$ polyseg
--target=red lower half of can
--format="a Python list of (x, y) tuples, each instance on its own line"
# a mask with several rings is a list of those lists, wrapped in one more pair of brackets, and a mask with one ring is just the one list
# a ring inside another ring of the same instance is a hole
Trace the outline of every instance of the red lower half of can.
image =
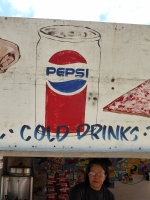
[[(55, 92), (50, 88), (49, 87), (47, 83), (46, 84), (46, 98), (45, 117), (45, 128), (50, 127), (50, 132), (56, 133), (57, 131), (57, 127), (60, 126), (67, 126), (69, 129), (69, 133), (76, 133), (78, 125), (86, 123), (85, 122), (85, 114), (86, 96), (87, 86), (81, 91), (79, 93), (72, 95), (65, 95), (59, 94)], [(66, 129), (62, 127), (62, 129), (60, 129), (60, 133), (65, 133)], [(84, 126), (82, 126), (80, 130), (82, 133), (84, 130)]]

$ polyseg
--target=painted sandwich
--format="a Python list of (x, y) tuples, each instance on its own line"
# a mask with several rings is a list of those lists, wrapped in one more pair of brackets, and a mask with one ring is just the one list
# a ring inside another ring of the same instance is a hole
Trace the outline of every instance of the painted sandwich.
[(17, 62), (18, 62), (18, 61), (20, 57), (20, 53), (18, 45), (14, 43), (0, 38), (0, 74), (3, 73), (5, 73), (7, 70), (9, 68)]

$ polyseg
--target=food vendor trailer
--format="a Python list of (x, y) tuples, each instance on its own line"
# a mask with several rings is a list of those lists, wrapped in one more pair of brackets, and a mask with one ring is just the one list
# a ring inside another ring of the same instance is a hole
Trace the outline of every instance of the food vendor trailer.
[[(150, 135), (149, 119), (150, 115), (150, 81), (149, 77), (150, 71), (149, 63), (150, 47), (150, 29), (148, 25), (139, 25), (61, 20), (14, 18), (0, 17), (0, 88), (1, 92), (0, 105), (0, 124), (1, 130), (0, 134), (1, 190), (1, 199), (8, 198), (12, 195), (19, 195), (18, 188), (11, 191), (8, 183), (12, 185), (22, 184), (22, 180), (15, 179), (21, 171), (21, 177), (26, 177), (26, 184), (30, 186), (27, 199), (53, 199), (57, 197), (51, 197), (46, 182), (49, 172), (59, 170), (75, 174), (79, 182), (82, 178), (83, 173), (90, 158), (97, 157), (107, 157), (112, 161), (111, 172), (112, 191), (118, 199), (149, 199), (149, 193), (150, 149), (149, 145)], [(44, 174), (41, 182), (45, 187), (37, 185), (40, 173)], [(23, 175), (24, 167), (31, 173)]]

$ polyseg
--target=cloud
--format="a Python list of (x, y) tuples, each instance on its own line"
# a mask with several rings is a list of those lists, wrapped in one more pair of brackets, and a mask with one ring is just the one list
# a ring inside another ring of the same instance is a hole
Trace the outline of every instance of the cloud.
[(32, 9), (32, 0), (27, 0), (23, 1), (17, 0), (5, 0), (11, 4), (11, 8), (23, 13), (27, 13), (31, 10), (29, 9)]
[(23, 3), (21, 6), (20, 1), (18, 5), (16, 0), (0, 0), (0, 16), (15, 17), (33, 17), (34, 13), (32, 8), (33, 7), (29, 5), (31, 4), (26, 4), (26, 6), (22, 6), (24, 5)]
[(49, 0), (28, 0), (24, 1), (16, 0), (7, 0), (12, 6), (12, 8), (22, 13), (28, 13), (33, 11), (33, 17), (38, 18), (62, 19), (74, 20), (93, 21), (100, 21), (113, 22), (128, 23), (143, 24), (147, 24), (150, 22), (149, 9), (149, 4), (147, 0), (104, 0)]
[(146, 3), (149, 1), (143, 0), (144, 1), (139, 0), (133, 1), (135, 0), (129, 0), (131, 1), (126, 0), (128, 1), (119, 1), (122, 2), (122, 3), (114, 5), (107, 13), (107, 14), (105, 13), (106, 17), (107, 16), (105, 20), (113, 22), (126, 23), (144, 24), (148, 24), (150, 21), (150, 17), (148, 13), (149, 13), (149, 3)]

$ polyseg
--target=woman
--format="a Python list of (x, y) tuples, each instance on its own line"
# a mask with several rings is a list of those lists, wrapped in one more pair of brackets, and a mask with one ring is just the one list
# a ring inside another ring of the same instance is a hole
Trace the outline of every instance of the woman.
[(108, 159), (100, 158), (94, 158), (88, 164), (85, 176), (85, 182), (75, 185), (70, 191), (69, 200), (115, 200), (114, 196), (107, 188), (108, 185), (109, 187), (109, 174), (108, 163)]

